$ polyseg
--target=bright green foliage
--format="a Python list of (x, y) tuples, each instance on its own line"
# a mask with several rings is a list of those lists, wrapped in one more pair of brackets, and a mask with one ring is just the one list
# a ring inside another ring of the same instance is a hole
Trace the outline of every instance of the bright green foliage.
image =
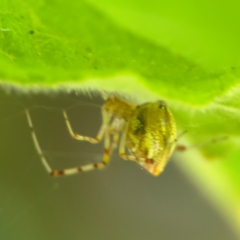
[[(0, 37), (1, 51), (0, 62), (2, 67), (0, 71), (1, 79), (7, 82), (18, 82), (22, 84), (39, 83), (50, 86), (54, 86), (68, 82), (79, 84), (93, 78), (98, 79), (110, 78), (117, 75), (134, 76), (151, 91), (168, 98), (195, 105), (205, 104), (217, 96), (223, 94), (238, 82), (239, 70), (231, 68), (237, 67), (236, 56), (239, 48), (238, 37), (234, 35), (231, 39), (235, 40), (236, 44), (221, 40), (226, 35), (238, 33), (232, 19), (228, 19), (230, 27), (226, 31), (217, 25), (216, 19), (211, 23), (211, 16), (203, 21), (203, 9), (193, 11), (188, 2), (181, 4), (183, 12), (175, 6), (177, 1), (168, 6), (160, 1), (147, 1), (147, 7), (145, 1), (136, 3), (119, 1), (118, 5), (113, 6), (111, 2), (97, 1), (95, 3), (103, 8), (97, 9), (94, 2), (90, 5), (82, 1), (23, 1), (19, 0), (13, 1), (3, 0), (1, 7)], [(207, 31), (205, 27), (206, 21), (215, 26)], [(122, 26), (117, 25), (106, 12), (115, 17), (116, 22), (121, 22)], [(178, 32), (170, 23), (178, 25)], [(114, 82), (108, 88), (115, 90)], [(220, 50), (230, 54), (222, 56)], [(211, 42), (220, 34), (218, 41)], [(209, 69), (210, 62), (216, 67)], [(197, 31), (198, 38), (192, 34)], [(216, 48), (220, 48), (216, 56)], [(210, 51), (204, 52), (205, 47)], [(214, 5), (213, 12), (217, 12)], [(185, 22), (180, 18), (185, 17)], [(231, 60), (226, 62), (226, 57)], [(225, 11), (222, 7), (219, 11)]]
[[(205, 156), (219, 159), (210, 167), (200, 161), (194, 163), (189, 160), (195, 155), (189, 155), (187, 166), (196, 166), (198, 176), (208, 182), (208, 186), (223, 202), (221, 206), (227, 205), (230, 213), (240, 212), (240, 166), (239, 157), (240, 113), (239, 109), (240, 45), (240, 3), (236, 0), (221, 2), (214, 0), (197, 2), (188, 0), (159, 1), (153, 0), (143, 1), (127, 0), (90, 0), (86, 1), (70, 0), (53, 0), (49, 1), (39, 0), (2, 0), (0, 12), (0, 78), (2, 83), (34, 88), (36, 84), (45, 87), (58, 87), (64, 84), (66, 90), (75, 88), (82, 89), (92, 88), (103, 90), (126, 92), (142, 101), (159, 98), (167, 99), (174, 114), (178, 125), (184, 130), (188, 130), (188, 135), (194, 143), (208, 141), (214, 137), (228, 136), (229, 140), (203, 148)], [(224, 184), (217, 189), (216, 183), (221, 180)], [(235, 217), (239, 225), (240, 219)]]

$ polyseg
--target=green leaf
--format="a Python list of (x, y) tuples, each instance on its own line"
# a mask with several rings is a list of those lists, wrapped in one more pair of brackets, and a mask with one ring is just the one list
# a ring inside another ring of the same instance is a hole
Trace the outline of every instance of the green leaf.
[[(204, 65), (197, 64), (202, 55), (183, 56), (197, 48), (201, 54), (205, 45), (210, 45), (213, 37), (219, 30), (218, 24), (207, 42), (202, 37), (191, 42), (186, 40), (187, 36), (192, 36), (192, 31), (182, 32), (188, 26), (178, 19), (184, 14), (179, 11), (177, 15), (175, 9), (164, 7), (166, 13), (162, 13), (162, 3), (148, 2), (145, 10), (145, 2), (135, 3), (119, 2), (120, 6), (102, 1), (90, 5), (82, 1), (53, 1), (49, 2), (39, 1), (10, 1), (4, 0), (1, 7), (1, 52), (0, 63), (2, 67), (0, 75), (4, 82), (25, 84), (38, 84), (55, 87), (61, 84), (74, 88), (77, 82), (78, 87), (91, 85), (91, 79), (98, 79), (94, 83), (95, 88), (100, 88), (103, 82), (109, 79), (107, 83), (109, 90), (116, 90), (116, 81), (120, 85), (122, 80), (128, 81), (129, 88), (140, 89), (142, 85), (147, 90), (160, 96), (194, 105), (204, 105), (218, 96), (223, 94), (238, 83), (239, 70), (231, 70), (239, 63), (235, 62), (231, 65), (237, 54), (238, 45), (230, 45), (236, 48), (233, 54), (228, 56), (231, 60), (228, 65), (223, 63), (218, 69), (205, 68), (211, 57), (218, 60), (226, 58), (225, 54), (222, 58), (220, 51), (216, 57), (213, 51), (206, 53)], [(193, 17), (199, 23), (193, 28), (202, 36), (206, 36), (205, 20), (199, 28), (203, 13), (201, 8), (197, 14), (184, 15), (188, 24), (193, 24)], [(167, 32), (162, 20), (169, 11), (169, 21), (178, 22), (182, 38), (175, 36), (170, 24)], [(122, 26), (118, 26), (105, 12), (115, 16), (116, 22), (120, 22)], [(230, 43), (221, 41), (221, 49), (228, 48)], [(183, 48), (172, 48), (176, 45), (187, 45), (189, 49)], [(131, 30), (124, 28), (127, 23), (131, 23)], [(228, 31), (237, 32), (234, 24)], [(168, 46), (164, 41), (164, 36), (168, 36)], [(96, 10), (96, 5), (104, 6), (100, 10)], [(132, 17), (137, 11), (137, 15), (133, 20)], [(216, 41), (210, 47), (216, 46)], [(224, 31), (221, 35), (228, 35)], [(112, 81), (116, 76), (118, 80)]]
[[(240, 32), (239, 21), (240, 3), (235, 0), (221, 3), (215, 0), (196, 2), (186, 0), (176, 1), (92, 0), (87, 1), (59, 0), (43, 1), (21, 0), (2, 0), (0, 14), (0, 75), (1, 83), (5, 88), (16, 87), (21, 91), (44, 91), (50, 88), (70, 90), (75, 89), (87, 91), (91, 89), (101, 91), (106, 90), (133, 97), (136, 102), (150, 101), (160, 98), (167, 99), (180, 129), (188, 131), (189, 144), (204, 142), (227, 135), (228, 139), (202, 148), (201, 151), (194, 149), (183, 155), (185, 159), (180, 165), (186, 166), (200, 187), (208, 189), (207, 193), (219, 206), (234, 222), (237, 230), (240, 223), (239, 213), (240, 209), (240, 186), (239, 139), (240, 131), (239, 124), (240, 114), (239, 110), (240, 44)], [(216, 159), (210, 163), (205, 160)]]

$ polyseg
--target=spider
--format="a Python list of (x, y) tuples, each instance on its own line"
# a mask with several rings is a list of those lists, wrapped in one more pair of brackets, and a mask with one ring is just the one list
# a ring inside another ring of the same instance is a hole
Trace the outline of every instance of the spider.
[(102, 107), (102, 124), (96, 138), (76, 134), (73, 130), (66, 111), (63, 109), (63, 114), (67, 128), (70, 134), (74, 139), (82, 141), (87, 141), (93, 144), (99, 143), (103, 138), (104, 142), (104, 149), (103, 160), (99, 163), (89, 164), (79, 167), (69, 168), (61, 170), (53, 170), (50, 166), (41, 148), (36, 135), (28, 109), (25, 110), (27, 118), (28, 124), (31, 130), (31, 135), (36, 149), (47, 172), (52, 176), (59, 176), (75, 174), (80, 172), (84, 172), (96, 169), (101, 169), (107, 166), (110, 160), (111, 154), (117, 146), (120, 138), (119, 149), (119, 154), (122, 159), (136, 162), (154, 176), (158, 176), (164, 169), (176, 145), (177, 137), (177, 133), (175, 121), (165, 102), (160, 100), (155, 102), (145, 103), (141, 105), (137, 105), (131, 104), (115, 96), (109, 96)]

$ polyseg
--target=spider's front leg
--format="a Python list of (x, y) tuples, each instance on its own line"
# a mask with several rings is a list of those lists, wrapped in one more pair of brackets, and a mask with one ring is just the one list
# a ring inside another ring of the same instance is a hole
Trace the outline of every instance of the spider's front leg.
[(73, 131), (72, 127), (67, 114), (65, 110), (63, 110), (63, 114), (67, 128), (70, 134), (74, 139), (82, 141), (87, 141), (91, 143), (99, 143), (102, 139), (104, 135), (104, 134), (109, 127), (110, 122), (112, 117), (112, 114), (108, 113), (106, 110), (102, 109), (102, 118), (103, 122), (97, 135), (95, 138), (81, 135), (78, 134)]

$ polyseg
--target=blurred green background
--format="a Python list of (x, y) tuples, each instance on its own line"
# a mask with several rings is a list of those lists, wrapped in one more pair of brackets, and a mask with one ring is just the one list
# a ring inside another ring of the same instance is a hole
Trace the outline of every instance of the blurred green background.
[[(4, 222), (0, 230), (5, 239), (35, 239), (49, 238), (76, 239), (112, 239), (114, 235), (126, 234), (121, 239), (145, 239), (152, 234), (152, 238), (177, 239), (191, 239), (235, 239), (240, 238), (240, 119), (239, 103), (240, 99), (240, 45), (240, 2), (235, 0), (220, 2), (216, 0), (195, 2), (186, 0), (158, 1), (127, 1), (89, 0), (83, 1), (45, 0), (2, 0), (0, 10), (0, 57), (1, 113), (0, 126), (1, 130), (2, 174), (2, 205), (0, 213)], [(96, 133), (101, 122), (100, 111), (89, 106), (89, 102), (93, 101), (101, 105), (102, 100), (98, 94), (88, 98), (92, 91), (116, 93), (136, 104), (157, 99), (165, 99), (176, 119), (179, 131), (187, 130), (188, 134), (179, 141), (189, 146), (228, 136), (227, 140), (176, 155), (178, 165), (185, 174), (184, 178), (170, 162), (165, 173), (158, 178), (153, 178), (133, 164), (113, 160), (112, 166), (119, 164), (113, 171), (107, 170), (97, 173), (61, 179), (53, 179), (45, 175), (31, 141), (25, 117), (21, 112), (26, 107), (35, 107), (31, 112), (39, 129), (38, 133), (44, 151), (48, 151), (52, 163), (66, 166), (71, 159), (71, 166), (82, 164), (83, 159), (100, 161), (102, 150), (101, 146), (90, 146), (86, 143), (79, 143), (70, 139), (67, 134), (60, 111), (50, 110), (50, 106), (72, 109), (73, 118), (81, 134), (92, 135)], [(120, 170), (124, 163), (127, 172), (123, 174)], [(191, 194), (197, 202), (190, 204)], [(46, 108), (35, 108), (41, 104)], [(75, 103), (82, 109), (74, 108)], [(205, 211), (212, 215), (202, 215)], [(209, 234), (202, 238), (200, 234)], [(85, 103), (78, 105), (83, 99)]]

